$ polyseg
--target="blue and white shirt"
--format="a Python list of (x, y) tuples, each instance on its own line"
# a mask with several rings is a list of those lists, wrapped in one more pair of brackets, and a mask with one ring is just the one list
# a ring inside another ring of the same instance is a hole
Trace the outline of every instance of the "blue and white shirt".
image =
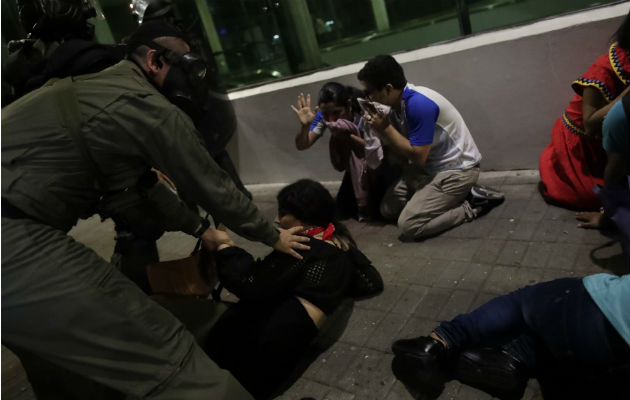
[(402, 94), (402, 105), (400, 113), (392, 112), (393, 119), (401, 134), (408, 138), (411, 145), (431, 145), (430, 151), (424, 167), (425, 172), (432, 174), (449, 170), (465, 170), (478, 165), (482, 157), (462, 117), (455, 107), (445, 98), (434, 90), (425, 87), (417, 86), (408, 83), (405, 87)]

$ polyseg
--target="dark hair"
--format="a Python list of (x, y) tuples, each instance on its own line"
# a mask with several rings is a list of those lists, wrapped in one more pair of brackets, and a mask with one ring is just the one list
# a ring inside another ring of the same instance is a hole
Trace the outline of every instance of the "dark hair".
[(377, 55), (368, 61), (358, 74), (358, 79), (367, 83), (372, 86), (377, 90), (381, 90), (389, 83), (396, 89), (403, 89), (407, 82), (402, 68), (392, 56), (388, 55)]
[(348, 100), (351, 100), (351, 104), (353, 112), (359, 112), (360, 108), (358, 103), (357, 98), (364, 95), (363, 91), (351, 86), (345, 86), (337, 82), (328, 82), (323, 85), (319, 92), (319, 97), (318, 104), (333, 102), (336, 105), (346, 107), (348, 104)]
[(614, 35), (614, 40), (616, 40), (621, 48), (627, 51), (630, 51), (630, 11), (622, 23), (617, 30)]
[(310, 225), (326, 227), (331, 221), (335, 226), (335, 235), (348, 240), (352, 246), (357, 247), (349, 231), (345, 225), (335, 220), (336, 212), (336, 204), (334, 199), (330, 193), (321, 183), (308, 179), (302, 179), (283, 188), (277, 195), (278, 209), (279, 216), (290, 214), (301, 221)]

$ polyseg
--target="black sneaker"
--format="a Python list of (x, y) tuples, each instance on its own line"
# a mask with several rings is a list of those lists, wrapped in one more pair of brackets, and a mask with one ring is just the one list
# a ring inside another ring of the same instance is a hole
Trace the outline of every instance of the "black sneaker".
[(525, 366), (513, 357), (499, 349), (487, 348), (462, 351), (456, 359), (453, 371), (453, 377), (462, 383), (481, 390), (493, 396), (503, 400), (512, 400), (520, 399), (523, 395), (529, 378)]
[(490, 212), (491, 209), (503, 203), (505, 198), (503, 193), (490, 188), (478, 185), (476, 185), (471, 188), (469, 195), (467, 196), (467, 200), (473, 211), (475, 218), (478, 218)]
[(473, 208), (487, 204), (491, 204), (494, 206), (501, 204), (504, 201), (505, 197), (503, 193), (491, 188), (484, 186), (476, 185), (471, 188), (470, 193), (468, 197), (469, 202)]

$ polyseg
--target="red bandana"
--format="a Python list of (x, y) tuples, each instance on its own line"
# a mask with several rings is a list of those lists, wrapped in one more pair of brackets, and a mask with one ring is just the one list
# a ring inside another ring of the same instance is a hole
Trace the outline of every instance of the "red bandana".
[(335, 226), (331, 223), (330, 222), (326, 228), (320, 227), (314, 227), (300, 232), (301, 234), (309, 236), (314, 236), (322, 232), (324, 232), (322, 238), (323, 242), (331, 239), (333, 234), (335, 231)]

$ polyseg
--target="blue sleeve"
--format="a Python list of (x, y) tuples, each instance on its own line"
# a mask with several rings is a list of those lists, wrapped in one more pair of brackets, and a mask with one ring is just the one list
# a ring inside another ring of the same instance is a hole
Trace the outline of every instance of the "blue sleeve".
[(627, 153), (630, 146), (629, 142), (630, 132), (630, 127), (623, 108), (622, 101), (618, 101), (608, 112), (603, 122), (602, 133), (602, 141), (603, 147), (607, 152), (622, 153)]
[(309, 130), (314, 132), (320, 135), (323, 133), (323, 128), (322, 130), (323, 124), (322, 125), (323, 117), (323, 116), (320, 110), (318, 110), (314, 119), (310, 126)]
[(425, 96), (418, 93), (408, 100), (406, 107), (406, 113), (409, 136), (409, 141), (411, 145), (426, 145), (433, 143), (434, 130), (437, 119), (439, 115), (439, 108), (437, 104)]

